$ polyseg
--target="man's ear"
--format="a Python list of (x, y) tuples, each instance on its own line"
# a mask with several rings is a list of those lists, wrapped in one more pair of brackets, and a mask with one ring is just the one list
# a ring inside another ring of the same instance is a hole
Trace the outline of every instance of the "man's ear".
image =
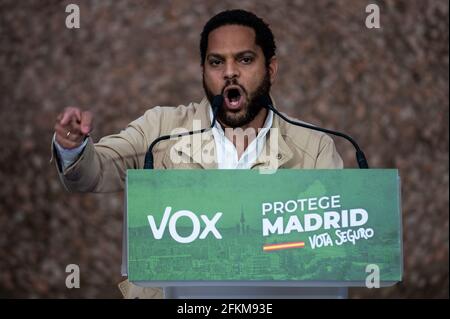
[(270, 61), (269, 66), (268, 64), (270, 80), (271, 84), (273, 84), (275, 80), (277, 74), (278, 68), (278, 62), (276, 56), (273, 56)]

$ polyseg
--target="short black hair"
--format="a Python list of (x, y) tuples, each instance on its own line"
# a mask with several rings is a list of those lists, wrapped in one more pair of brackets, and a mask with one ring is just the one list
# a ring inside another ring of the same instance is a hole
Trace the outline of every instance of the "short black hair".
[(239, 9), (232, 10), (228, 10), (220, 12), (211, 18), (205, 25), (201, 34), (200, 45), (201, 65), (204, 66), (208, 44), (208, 35), (214, 30), (225, 25), (240, 25), (252, 28), (255, 32), (255, 41), (257, 45), (261, 47), (265, 57), (266, 65), (269, 65), (271, 58), (275, 55), (276, 47), (273, 34), (268, 24), (264, 22), (261, 18), (250, 12)]

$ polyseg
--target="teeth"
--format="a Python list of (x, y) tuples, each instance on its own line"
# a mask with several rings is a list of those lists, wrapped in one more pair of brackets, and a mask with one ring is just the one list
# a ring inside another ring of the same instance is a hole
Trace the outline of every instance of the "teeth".
[(236, 89), (230, 89), (227, 93), (227, 99), (230, 106), (235, 107), (239, 105), (241, 99), (240, 92)]

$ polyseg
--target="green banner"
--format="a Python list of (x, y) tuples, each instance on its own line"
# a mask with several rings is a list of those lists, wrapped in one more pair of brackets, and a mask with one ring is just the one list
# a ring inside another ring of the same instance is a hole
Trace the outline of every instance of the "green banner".
[(128, 170), (127, 187), (128, 276), (130, 281), (315, 281), (364, 282), (368, 275), (368, 269), (378, 269), (381, 282), (400, 282), (402, 275), (401, 217), (398, 170), (392, 169), (298, 170), (280, 169), (274, 174), (262, 174), (257, 170)]

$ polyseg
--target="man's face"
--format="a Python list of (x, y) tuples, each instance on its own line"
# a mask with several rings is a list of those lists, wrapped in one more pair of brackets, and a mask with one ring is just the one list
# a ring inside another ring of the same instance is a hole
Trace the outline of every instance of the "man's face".
[(213, 30), (208, 36), (208, 45), (203, 70), (203, 85), (210, 104), (215, 95), (222, 94), (224, 98), (224, 102), (218, 113), (218, 118), (221, 123), (230, 127), (242, 127), (251, 122), (263, 107), (258, 101), (261, 96), (269, 93), (271, 84), (276, 73), (277, 61), (273, 57), (268, 67), (266, 67), (264, 54), (262, 50), (255, 42), (255, 33), (252, 28), (238, 25), (226, 25)]

